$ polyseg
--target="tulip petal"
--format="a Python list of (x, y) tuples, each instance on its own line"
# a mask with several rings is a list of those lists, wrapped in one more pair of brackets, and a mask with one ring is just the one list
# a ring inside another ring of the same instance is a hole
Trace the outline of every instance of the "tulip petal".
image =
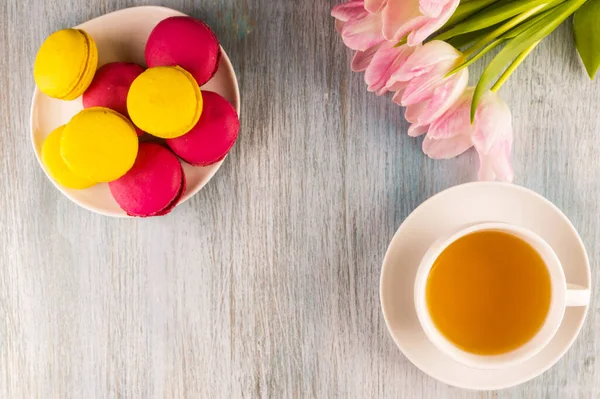
[[(386, 83), (386, 87), (388, 91), (396, 92), (396, 94), (394, 97), (393, 101), (397, 103), (399, 105), (401, 105), (399, 101), (408, 83), (404, 82), (394, 82), (390, 83), (389, 80), (387, 85)], [(398, 100), (398, 102), (396, 102), (396, 96), (399, 95)]]
[(445, 7), (450, 0), (419, 0), (419, 9), (421, 13), (425, 16), (433, 18), (439, 17)]
[(434, 66), (449, 61), (457, 62), (458, 59), (463, 57), (461, 52), (446, 42), (434, 40), (418, 48), (406, 62), (393, 76), (394, 79), (400, 81), (407, 81), (417, 76), (430, 72)]
[(406, 46), (395, 47), (394, 43), (390, 42), (386, 42), (380, 46), (375, 54), (365, 72), (365, 82), (368, 86), (368, 91), (372, 92), (374, 91), (381, 95), (387, 92), (386, 85), (390, 77), (408, 58), (413, 51), (413, 48)]
[(479, 160), (480, 166), (479, 164), (478, 179), (481, 181), (495, 181), (495, 174), (493, 170), (492, 157), (485, 154), (479, 153)]
[(479, 154), (480, 166), (478, 174), (479, 180), (484, 180), (491, 181), (496, 179), (507, 182), (512, 182), (514, 177), (514, 172), (510, 160), (510, 156), (512, 144), (511, 140), (503, 140), (502, 142), (496, 143), (489, 153), (480, 152), (476, 146)]
[(405, 106), (430, 99), (435, 95), (435, 90), (449, 80), (449, 78), (445, 78), (446, 73), (450, 71), (455, 63), (454, 61), (445, 61), (433, 66), (429, 72), (416, 76), (409, 81), (405, 92), (403, 96), (402, 101)]
[(437, 140), (430, 138), (428, 134), (423, 141), (423, 152), (431, 158), (436, 159), (449, 159), (458, 156), (473, 146), (471, 139), (468, 135), (459, 135), (446, 139)]
[(421, 15), (419, 11), (419, 0), (389, 0), (382, 12), (383, 28), (383, 34), (386, 39), (391, 41), (395, 40), (399, 40), (398, 35), (399, 30), (405, 25)]
[(355, 72), (361, 72), (366, 70), (378, 49), (380, 45), (370, 47), (364, 51), (357, 51), (352, 60), (351, 69)]
[(419, 29), (425, 25), (429, 20), (430, 18), (420, 15), (408, 21), (398, 28), (394, 37), (393, 40), (396, 41), (401, 39), (407, 37), (407, 44), (410, 46), (416, 46), (422, 43), (412, 41), (408, 44), (408, 39), (410, 36), (411, 32)]
[(508, 182), (512, 182), (514, 178), (514, 172), (510, 160), (510, 156), (512, 144), (510, 141), (503, 141), (502, 143), (498, 144), (492, 153), (493, 157), (493, 169), (497, 179), (503, 181)]
[(419, 103), (411, 105), (406, 107), (405, 114), (405, 119), (409, 122), (413, 124), (416, 124), (421, 114), (427, 107), (427, 102), (421, 102), (423, 103)]
[(407, 82), (407, 86), (402, 97), (401, 105), (407, 106), (419, 103), (427, 100), (432, 97), (435, 90), (435, 84), (438, 79), (430, 79), (430, 76), (426, 75), (421, 75), (414, 78)]
[(342, 39), (346, 45), (348, 47), (354, 50), (359, 50), (363, 51), (384, 41), (381, 29), (382, 25), (381, 17), (377, 14), (367, 14), (363, 18), (347, 20), (342, 29)]
[(381, 11), (386, 4), (387, 0), (365, 0), (364, 3), (364, 8), (371, 13), (377, 13)]
[(465, 68), (446, 79), (444, 83), (436, 88), (431, 99), (427, 102), (427, 107), (419, 114), (418, 121), (419, 125), (428, 125), (432, 123), (456, 103), (467, 87), (469, 78), (468, 69)]
[[(418, 116), (426, 106), (426, 103), (420, 103), (406, 107), (405, 112), (405, 118), (410, 124), (407, 134), (411, 137), (417, 137), (427, 132), (429, 127), (428, 125), (423, 126), (416, 123)], [(397, 92), (393, 99), (394, 102), (400, 105), (400, 98), (403, 94), (401, 92)]]
[(423, 126), (415, 124), (411, 124), (408, 130), (408, 136), (413, 137), (417, 137), (422, 135), (428, 132), (428, 130), (429, 126)]
[(343, 27), (345, 23), (346, 22), (336, 19), (335, 22), (335, 27), (336, 31), (340, 34), (342, 33)]
[(346, 22), (352, 20), (360, 19), (366, 16), (368, 13), (365, 9), (362, 1), (350, 1), (350, 2), (339, 4), (333, 7), (331, 12), (331, 16), (341, 21)]
[[(404, 90), (404, 88), (401, 89), (403, 90), (398, 90), (395, 94), (392, 99), (393, 102), (400, 106), (402, 106), (401, 100)], [(402, 83), (399, 83), (395, 86), (398, 86)]]
[(510, 155), (512, 147), (513, 135), (511, 116), (509, 108), (499, 96), (494, 92), (488, 91), (483, 97), (477, 108), (475, 122), (475, 131), (473, 135), (473, 139), (475, 147), (480, 155), (480, 170), (479, 175), (480, 179), (497, 179), (509, 182), (513, 181), (514, 173), (510, 161)]
[(357, 51), (354, 56), (352, 61), (351, 66), (352, 71), (357, 72), (361, 72), (366, 70), (372, 59), (374, 55), (382, 44), (378, 44), (380, 45), (373, 46), (364, 51)]
[(448, 2), (438, 17), (430, 18), (418, 28), (414, 29), (412, 33), (408, 37), (407, 42), (409, 46), (412, 46), (422, 42), (443, 26), (450, 18), (454, 13), (459, 4), (460, 0), (453, 0)]
[(473, 92), (473, 88), (468, 88), (456, 102), (453, 107), (432, 123), (429, 130), (429, 136), (430, 138), (439, 140), (446, 139), (459, 135), (465, 135), (472, 136), (474, 129), (470, 122), (470, 108)]
[(488, 91), (483, 95), (477, 108), (474, 124), (476, 128), (473, 137), (473, 141), (479, 152), (485, 154), (489, 153), (495, 144), (502, 141), (508, 141), (512, 143), (513, 132), (512, 129), (512, 118), (510, 110), (504, 101), (494, 92)]
[[(384, 42), (379, 48), (373, 57), (371, 62), (365, 72), (365, 82), (368, 86), (368, 91), (375, 91), (381, 89), (389, 77), (387, 77), (389, 69), (391, 68), (394, 63), (400, 49), (395, 48), (393, 42)], [(384, 78), (385, 82), (381, 83)]]

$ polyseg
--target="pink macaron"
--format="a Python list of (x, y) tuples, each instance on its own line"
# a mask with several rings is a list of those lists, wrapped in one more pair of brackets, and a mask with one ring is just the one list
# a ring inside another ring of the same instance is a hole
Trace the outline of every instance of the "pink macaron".
[(183, 173), (182, 185), (181, 186), (179, 193), (173, 201), (165, 208), (154, 215), (152, 216), (161, 216), (165, 215), (169, 213), (177, 206), (180, 201), (182, 196), (185, 194), (187, 187), (185, 175), (185, 173)]
[(111, 193), (119, 206), (131, 216), (146, 217), (163, 215), (169, 212), (174, 208), (185, 191), (185, 176), (181, 164), (175, 155), (166, 148), (156, 143), (140, 143), (137, 157), (133, 166), (125, 175), (118, 179), (109, 183)]
[(221, 54), (219, 42), (217, 37), (207, 24), (195, 18), (184, 16), (178, 16), (165, 19), (158, 23), (149, 36), (145, 50), (145, 57), (148, 67), (165, 66), (179, 66), (192, 74), (200, 86), (206, 83), (217, 71)]
[(237, 113), (231, 104), (224, 98), (215, 92), (203, 91), (203, 111), (198, 122), (188, 133), (176, 138), (166, 140), (167, 144), (180, 158), (193, 165), (206, 166), (222, 160), (234, 144), (238, 136), (240, 125)]
[[(134, 63), (116, 62), (106, 64), (98, 69), (91, 84), (83, 95), (83, 104), (84, 108), (90, 108), (99, 106), (109, 108), (123, 115), (129, 117), (127, 109), (127, 94), (132, 83), (145, 69), (139, 65)], [(139, 137), (144, 133), (141, 129), (135, 128)]]

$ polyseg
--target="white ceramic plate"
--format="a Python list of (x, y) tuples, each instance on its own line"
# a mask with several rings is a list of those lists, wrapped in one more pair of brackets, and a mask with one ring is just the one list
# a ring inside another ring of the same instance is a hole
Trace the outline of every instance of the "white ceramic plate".
[[(99, 66), (115, 61), (132, 62), (145, 66), (144, 49), (148, 36), (156, 24), (167, 17), (185, 15), (178, 11), (161, 7), (145, 6), (125, 9), (104, 15), (77, 26), (90, 34), (96, 42), (99, 53)], [(41, 161), (41, 147), (48, 134), (57, 127), (66, 123), (83, 108), (81, 98), (69, 102), (53, 99), (43, 94), (36, 88), (33, 95), (31, 111), (31, 138), (37, 159), (51, 181), (64, 195), (82, 207), (103, 215), (117, 217), (127, 217), (126, 213), (121, 209), (113, 198), (106, 183), (98, 184), (88, 189), (78, 190), (63, 188), (51, 178)], [(222, 55), (218, 71), (212, 79), (201, 88), (217, 92), (229, 101), (240, 115), (240, 99), (238, 85), (234, 71), (226, 52), (222, 49)], [(198, 167), (182, 162), (187, 182), (187, 190), (180, 202), (184, 202), (199, 191), (214, 175), (220, 167), (223, 160), (207, 167)]]
[(454, 187), (431, 198), (418, 207), (401, 225), (390, 244), (383, 263), (381, 278), (380, 299), (386, 324), (396, 344), (407, 358), (417, 367), (430, 376), (447, 384), (466, 389), (481, 390), (503, 389), (522, 383), (539, 375), (556, 363), (566, 352), (575, 340), (582, 326), (589, 306), (568, 308), (558, 332), (542, 351), (527, 361), (511, 368), (496, 370), (483, 370), (470, 368), (458, 363), (437, 349), (427, 338), (418, 321), (414, 305), (413, 289), (417, 268), (425, 252), (434, 241), (463, 227), (477, 223), (494, 221), (508, 223), (527, 228), (540, 236), (554, 249), (562, 264), (568, 282), (589, 288), (591, 283), (589, 261), (582, 241), (571, 223), (559, 209), (543, 197), (525, 188), (510, 184), (478, 182)]

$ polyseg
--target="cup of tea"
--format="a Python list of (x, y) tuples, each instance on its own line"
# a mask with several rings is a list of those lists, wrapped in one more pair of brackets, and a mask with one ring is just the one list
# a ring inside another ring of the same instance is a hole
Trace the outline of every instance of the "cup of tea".
[(503, 223), (481, 223), (464, 228), (435, 242), (424, 255), (417, 270), (414, 288), (414, 300), (417, 316), (427, 337), (440, 350), (459, 362), (469, 367), (484, 369), (496, 369), (509, 367), (527, 360), (542, 350), (555, 335), (562, 321), (567, 306), (586, 306), (590, 298), (590, 291), (567, 283), (561, 262), (550, 245), (535, 233), (522, 227)]

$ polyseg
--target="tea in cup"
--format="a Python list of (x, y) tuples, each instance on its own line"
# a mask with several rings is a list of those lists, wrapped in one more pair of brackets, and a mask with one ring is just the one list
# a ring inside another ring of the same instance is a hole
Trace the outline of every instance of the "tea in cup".
[(559, 328), (567, 306), (585, 306), (589, 301), (589, 290), (567, 285), (562, 266), (557, 256), (549, 244), (536, 234), (524, 228), (502, 223), (482, 223), (461, 230), (447, 238), (439, 240), (428, 250), (420, 263), (415, 282), (415, 305), (418, 318), (428, 338), (442, 351), (461, 363), (474, 368), (501, 368), (523, 362), (536, 354), (548, 344)]

